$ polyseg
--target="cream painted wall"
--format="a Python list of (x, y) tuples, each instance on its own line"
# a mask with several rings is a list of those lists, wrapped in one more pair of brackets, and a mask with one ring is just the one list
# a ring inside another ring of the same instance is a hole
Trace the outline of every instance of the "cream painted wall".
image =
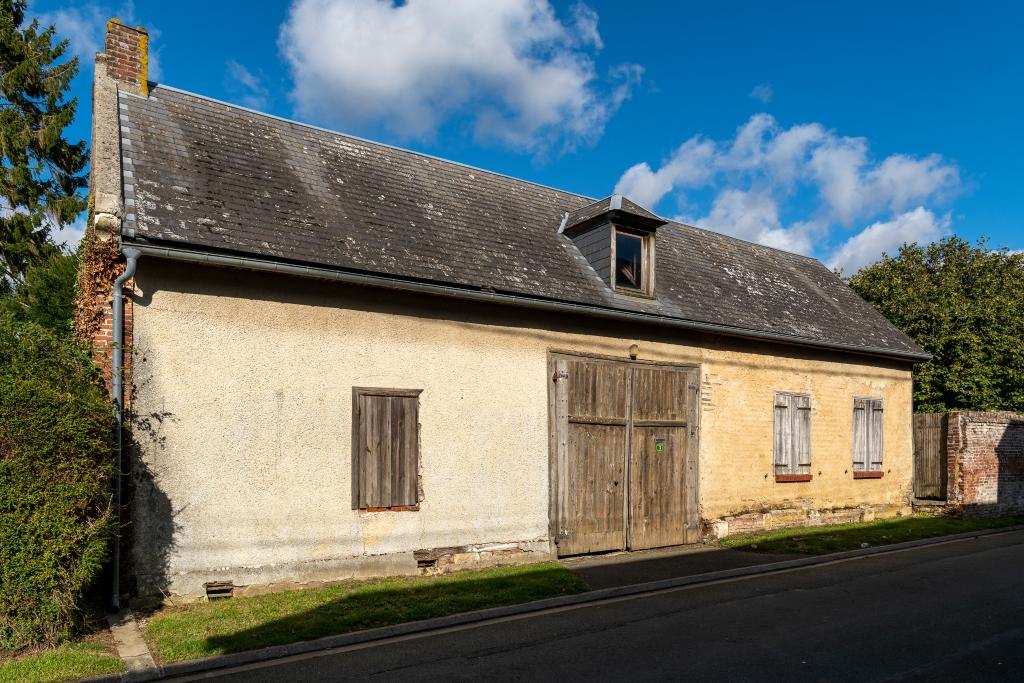
[[(141, 592), (199, 593), (203, 581), (225, 579), (251, 583), (415, 571), (412, 549), (515, 541), (534, 551), (548, 549), (547, 355), (555, 349), (625, 357), (630, 343), (639, 343), (641, 359), (691, 363), (702, 366), (700, 489), (702, 516), (708, 519), (770, 507), (828, 507), (906, 502), (911, 477), (911, 374), (906, 366), (782, 347), (690, 336), (564, 317), (238, 271), (216, 270), (145, 259), (140, 264), (134, 308), (134, 408), (140, 453), (133, 532)], [(420, 388), (422, 502), (420, 512), (370, 513), (351, 510), (350, 473), (351, 386)], [(774, 390), (809, 392), (813, 398), (813, 482), (777, 485), (771, 475)], [(853, 396), (885, 398), (885, 478), (854, 481), (850, 472)]]

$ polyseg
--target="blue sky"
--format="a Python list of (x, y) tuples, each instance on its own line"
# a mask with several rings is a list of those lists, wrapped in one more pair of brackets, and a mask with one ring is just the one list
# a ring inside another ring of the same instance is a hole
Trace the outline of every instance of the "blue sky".
[(596, 197), (618, 190), (668, 217), (810, 255), (849, 272), (908, 241), (929, 241), (953, 232), (971, 240), (988, 235), (993, 245), (1024, 249), (1024, 204), (1020, 200), (1024, 146), (1024, 4), (1013, 2), (700, 2), (567, 2), (540, 0), (413, 0), (397, 4), (375, 0), (298, 0), (287, 2), (206, 2), (37, 1), (31, 11), (57, 23), (84, 61), (74, 89), (82, 104), (73, 134), (87, 139), (92, 53), (101, 45), (104, 21), (112, 15), (150, 29), (156, 80), (198, 93)]

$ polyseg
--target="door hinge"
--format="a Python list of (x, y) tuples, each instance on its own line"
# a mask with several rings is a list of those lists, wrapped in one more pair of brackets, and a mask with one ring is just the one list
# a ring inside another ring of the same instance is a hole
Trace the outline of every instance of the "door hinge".
[(569, 379), (569, 374), (566, 370), (562, 370), (556, 372), (553, 377), (553, 382), (557, 383), (561, 379)]

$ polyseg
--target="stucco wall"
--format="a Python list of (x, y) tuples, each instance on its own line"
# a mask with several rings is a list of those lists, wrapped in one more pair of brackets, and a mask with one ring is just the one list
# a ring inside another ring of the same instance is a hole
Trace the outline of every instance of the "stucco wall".
[[(237, 271), (216, 270), (143, 259), (137, 277), (134, 364), (136, 435), (139, 443), (133, 535), (140, 592), (196, 593), (206, 580), (229, 579), (246, 583), (416, 571), (411, 550), (444, 546), (513, 542), (541, 552), (548, 549), (547, 355), (552, 349), (626, 357), (630, 344), (639, 343), (641, 359), (689, 363), (702, 366), (700, 490), (703, 517), (708, 520), (771, 510), (839, 508), (867, 504), (900, 511), (907, 503), (911, 478), (910, 373), (906, 366), (867, 359), (550, 315)], [(420, 388), (422, 502), (418, 512), (370, 513), (351, 510), (350, 473), (351, 386)], [(773, 391), (806, 391), (813, 396), (813, 481), (777, 485), (772, 476)], [(879, 396), (885, 399), (885, 476), (877, 480), (853, 480), (851, 466), (853, 396)]]

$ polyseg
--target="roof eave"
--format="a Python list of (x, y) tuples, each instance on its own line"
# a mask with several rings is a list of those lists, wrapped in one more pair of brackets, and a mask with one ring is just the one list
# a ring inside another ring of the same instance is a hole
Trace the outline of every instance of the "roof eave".
[(142, 255), (175, 261), (266, 272), (435, 295), (466, 300), (577, 314), (608, 319), (651, 324), (695, 332), (771, 342), (800, 347), (844, 352), (912, 363), (929, 361), (933, 356), (925, 352), (905, 351), (822, 340), (652, 314), (504, 292), (488, 291), (442, 283), (411, 280), (386, 275), (361, 273), (309, 264), (290, 262), (233, 253), (223, 253), (137, 241), (124, 242), (139, 250)]

